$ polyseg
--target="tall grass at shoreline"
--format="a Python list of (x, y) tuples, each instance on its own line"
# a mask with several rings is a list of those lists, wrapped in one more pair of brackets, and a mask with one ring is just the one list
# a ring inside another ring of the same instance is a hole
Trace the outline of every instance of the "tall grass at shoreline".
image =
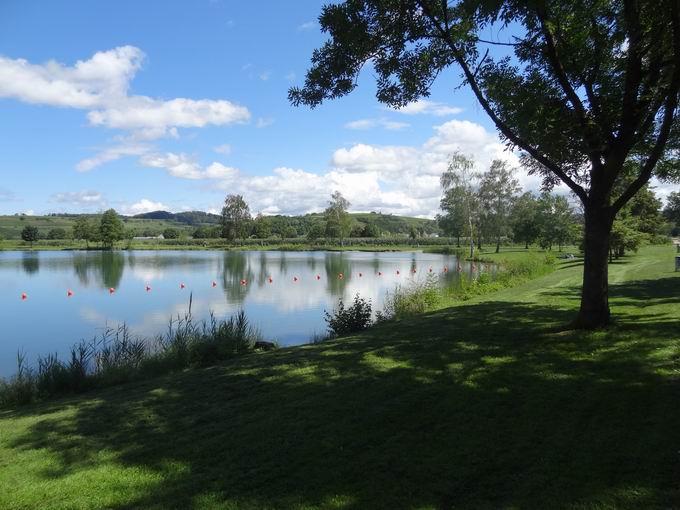
[(384, 302), (383, 311), (378, 313), (377, 322), (404, 318), (436, 309), (460, 301), (466, 301), (475, 297), (514, 286), (549, 273), (554, 270), (556, 259), (551, 253), (543, 256), (531, 255), (522, 260), (504, 261), (499, 263), (498, 270), (493, 276), (489, 273), (482, 273), (473, 279), (461, 278), (459, 286), (440, 287), (437, 282), (437, 278), (433, 276), (422, 282), (414, 282), (407, 286), (397, 286), (394, 291), (387, 294)]
[(218, 319), (212, 313), (207, 321), (194, 321), (190, 311), (186, 315), (170, 319), (167, 331), (150, 339), (134, 336), (126, 325), (106, 329), (103, 333), (90, 340), (84, 340), (71, 347), (70, 356), (62, 360), (54, 353), (39, 357), (35, 367), (29, 367), (24, 353), (17, 353), (17, 373), (9, 379), (0, 379), (0, 408), (10, 408), (71, 393), (78, 393), (99, 387), (104, 387), (196, 366), (208, 366), (229, 358), (253, 351), (261, 338), (260, 332), (249, 323), (244, 311), (240, 311), (227, 319)]

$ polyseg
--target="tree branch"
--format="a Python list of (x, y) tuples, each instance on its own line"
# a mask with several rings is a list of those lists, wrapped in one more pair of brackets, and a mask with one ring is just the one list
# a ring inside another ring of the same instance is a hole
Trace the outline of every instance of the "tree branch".
[[(612, 208), (616, 214), (650, 179), (657, 163), (664, 151), (675, 119), (675, 111), (678, 105), (678, 96), (680, 92), (680, 65), (676, 62), (671, 82), (668, 88), (664, 110), (664, 115), (657, 139), (639, 175), (614, 203)], [(680, 4), (677, 0), (672, 3), (673, 45), (673, 53), (676, 59), (680, 58)]]
[(461, 67), (465, 76), (473, 91), (479, 103), (503, 135), (514, 144), (524, 150), (545, 167), (556, 175), (585, 203), (588, 201), (588, 196), (584, 189), (575, 182), (556, 164), (513, 132), (511, 128), (500, 119), (491, 106), (488, 100), (482, 92), (471, 69), (450, 37), (450, 34), (441, 27), (429, 8), (422, 0), (417, 1), (423, 11), (430, 21), (440, 33), (442, 37), (452, 51), (455, 59)]

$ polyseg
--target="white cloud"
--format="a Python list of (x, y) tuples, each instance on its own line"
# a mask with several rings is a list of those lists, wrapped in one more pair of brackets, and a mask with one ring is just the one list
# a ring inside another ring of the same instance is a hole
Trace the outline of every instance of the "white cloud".
[[(194, 179), (213, 179), (215, 187), (220, 190), (243, 194), (251, 206), (251, 210), (268, 214), (295, 214), (324, 210), (331, 192), (338, 190), (352, 203), (352, 211), (380, 211), (387, 213), (432, 217), (437, 213), (441, 194), (439, 180), (453, 151), (459, 150), (475, 158), (480, 168), (487, 167), (494, 158), (506, 159), (513, 165), (519, 164), (516, 155), (507, 151), (496, 135), (480, 125), (467, 121), (452, 120), (434, 127), (434, 135), (420, 146), (384, 146), (357, 144), (336, 150), (332, 155), (328, 171), (321, 173), (286, 167), (275, 168), (269, 175), (254, 176), (216, 162), (204, 167), (186, 156), (170, 154), (146, 158), (148, 165), (166, 169), (172, 175)], [(529, 177), (523, 172), (517, 175), (528, 189), (539, 189), (540, 179)]]
[(445, 104), (424, 99), (419, 100), (411, 103), (399, 109), (393, 109), (393, 111), (408, 115), (429, 114), (427, 115), (442, 116), (455, 115), (461, 113), (464, 109), (457, 107), (452, 107)]
[(72, 192), (59, 192), (52, 195), (52, 201), (56, 202), (88, 208), (102, 208), (107, 204), (103, 196), (100, 192), (91, 190), (82, 190), (84, 191)]
[(381, 118), (368, 118), (366, 119), (360, 119), (346, 123), (344, 127), (348, 129), (361, 130), (366, 130), (381, 127), (390, 130), (398, 130), (406, 128), (410, 126), (408, 123), (392, 121)]
[(155, 202), (151, 200), (145, 198), (133, 204), (129, 205), (123, 205), (121, 208), (121, 212), (125, 215), (133, 215), (150, 212), (161, 210), (166, 211), (170, 208), (165, 204), (161, 202)]
[(239, 171), (235, 169), (215, 162), (204, 169), (195, 159), (183, 153), (177, 154), (168, 152), (164, 154), (145, 154), (139, 159), (140, 164), (147, 167), (164, 169), (171, 176), (180, 178), (193, 180), (204, 179), (215, 179), (224, 180), (235, 176)]
[(109, 147), (102, 150), (92, 157), (82, 160), (76, 165), (76, 169), (81, 172), (85, 172), (103, 164), (109, 162), (119, 159), (124, 156), (138, 156), (143, 154), (149, 150), (148, 146), (125, 142), (118, 145)]
[(269, 71), (263, 71), (258, 74), (259, 79), (263, 81), (267, 81), (270, 77), (271, 76), (271, 72)]
[(297, 28), (298, 31), (302, 31), (311, 30), (319, 28), (319, 24), (317, 20), (313, 20), (300, 24)]
[(273, 124), (274, 123), (274, 119), (270, 117), (261, 117), (263, 118), (258, 118), (256, 122), (256, 127), (258, 128), (262, 128), (267, 127)]
[(103, 150), (98, 154), (79, 163), (77, 167), (80, 171), (86, 171), (104, 163), (124, 156), (140, 154), (139, 142), (157, 139), (163, 137), (178, 137), (178, 128), (200, 128), (210, 125), (217, 126), (245, 122), (251, 118), (247, 108), (226, 100), (175, 98), (169, 100), (129, 94), (130, 83), (143, 63), (145, 56), (141, 49), (131, 46), (123, 46), (106, 51), (97, 52), (89, 60), (79, 60), (72, 67), (52, 60), (42, 64), (33, 64), (23, 59), (13, 59), (0, 56), (0, 98), (11, 98), (28, 103), (88, 110), (87, 119), (91, 125), (123, 130), (129, 133), (121, 145)]
[(230, 154), (232, 149), (230, 144), (225, 143), (225, 144), (220, 145), (213, 148), (213, 151), (220, 154), (226, 155)]

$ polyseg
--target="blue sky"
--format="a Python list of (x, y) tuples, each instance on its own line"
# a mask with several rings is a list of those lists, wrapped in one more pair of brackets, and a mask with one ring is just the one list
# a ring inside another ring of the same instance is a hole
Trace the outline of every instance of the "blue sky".
[[(157, 209), (180, 210), (217, 210), (227, 193), (243, 193), (254, 212), (293, 214), (323, 209), (331, 192), (338, 189), (352, 202), (352, 210), (433, 216), (439, 200), (438, 180), (448, 155), (457, 148), (474, 155), (483, 164), (496, 156), (516, 160), (504, 150), (490, 124), (467, 90), (454, 90), (460, 81), (454, 70), (438, 79), (428, 100), (394, 112), (377, 103), (371, 70), (364, 72), (355, 93), (312, 110), (292, 107), (287, 100), (288, 87), (302, 82), (312, 51), (325, 40), (316, 21), (324, 2), (315, 0), (238, 2), (232, 0), (91, 2), (87, 1), (35, 2), (1, 2), (0, 8), (0, 213), (94, 212), (110, 206), (128, 214)], [(535, 188), (538, 181), (521, 174), (523, 185)]]

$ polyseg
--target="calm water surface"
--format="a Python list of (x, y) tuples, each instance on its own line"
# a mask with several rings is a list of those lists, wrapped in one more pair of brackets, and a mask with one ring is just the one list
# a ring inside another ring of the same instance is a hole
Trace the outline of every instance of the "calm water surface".
[[(22, 350), (32, 364), (38, 355), (54, 352), (64, 356), (75, 342), (101, 333), (106, 328), (126, 323), (135, 335), (152, 336), (165, 330), (170, 318), (187, 313), (190, 293), (193, 297), (192, 314), (197, 319), (207, 318), (211, 310), (219, 317), (225, 317), (243, 308), (251, 322), (261, 330), (265, 338), (287, 345), (307, 343), (313, 334), (324, 332), (323, 310), (336, 307), (339, 297), (349, 301), (356, 293), (371, 300), (375, 309), (381, 309), (386, 292), (415, 280), (424, 280), (431, 269), (442, 285), (454, 285), (471, 271), (470, 264), (462, 263), (462, 273), (456, 273), (456, 257), (416, 252), (372, 253), (358, 252), (185, 252), (134, 251), (130, 252), (0, 252), (0, 377), (15, 373), (17, 351)], [(69, 289), (73, 291), (73, 297), (66, 296)]]

